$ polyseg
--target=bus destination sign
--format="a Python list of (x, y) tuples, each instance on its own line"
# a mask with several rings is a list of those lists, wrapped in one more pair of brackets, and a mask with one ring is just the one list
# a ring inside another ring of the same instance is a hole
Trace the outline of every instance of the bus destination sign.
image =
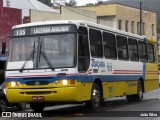
[(24, 28), (20, 29), (17, 29), (13, 31), (13, 36), (22, 36), (26, 35), (26, 29)]
[(74, 25), (48, 25), (46, 26), (36, 26), (24, 28), (18, 28), (13, 30), (12, 36), (18, 36), (16, 37), (21, 36), (31, 35), (44, 34), (56, 33), (71, 32), (76, 32), (77, 29), (76, 28)]
[(58, 26), (48, 26), (34, 27), (30, 29), (30, 33), (31, 35), (36, 34), (40, 34), (53, 33), (65, 32), (69, 32), (70, 30), (70, 26), (66, 25), (62, 25)]

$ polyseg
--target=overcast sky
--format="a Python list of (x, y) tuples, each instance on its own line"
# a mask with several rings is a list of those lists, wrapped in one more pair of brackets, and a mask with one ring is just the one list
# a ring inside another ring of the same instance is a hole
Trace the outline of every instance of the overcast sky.
[[(98, 0), (76, 0), (78, 6), (85, 5), (88, 3), (93, 3), (93, 4), (98, 2), (96, 1)], [(66, 2), (69, 2), (71, 0), (66, 0)], [(106, 0), (101, 0), (104, 1), (108, 1)]]

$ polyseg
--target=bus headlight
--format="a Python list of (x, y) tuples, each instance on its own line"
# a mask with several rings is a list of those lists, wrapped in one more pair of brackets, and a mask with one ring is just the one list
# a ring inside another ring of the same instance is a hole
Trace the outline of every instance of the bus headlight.
[(11, 87), (15, 87), (16, 86), (16, 82), (11, 82)]
[(68, 83), (68, 81), (66, 80), (62, 80), (62, 84), (65, 85), (69, 84)]
[(12, 81), (10, 82), (6, 82), (6, 87), (14, 87), (21, 86), (21, 83), (20, 82)]
[(54, 84), (59, 86), (63, 85), (62, 86), (75, 85), (77, 84), (77, 81), (76, 80), (72, 80), (62, 79), (63, 80), (58, 80), (54, 81)]

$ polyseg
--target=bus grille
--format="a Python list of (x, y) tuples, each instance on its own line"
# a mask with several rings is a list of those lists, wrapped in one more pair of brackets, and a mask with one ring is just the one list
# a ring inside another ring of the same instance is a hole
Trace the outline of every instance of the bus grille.
[(28, 95), (45, 95), (53, 93), (50, 91), (43, 91), (41, 92), (24, 92)]
[(25, 83), (27, 84), (25, 85), (32, 86), (45, 85), (47, 85), (50, 83), (48, 81), (30, 81)]

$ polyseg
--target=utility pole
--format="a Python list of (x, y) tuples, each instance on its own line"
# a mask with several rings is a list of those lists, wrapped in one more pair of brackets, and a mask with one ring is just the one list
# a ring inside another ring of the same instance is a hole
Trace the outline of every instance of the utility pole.
[(142, 35), (142, 1), (140, 0), (140, 35)]

